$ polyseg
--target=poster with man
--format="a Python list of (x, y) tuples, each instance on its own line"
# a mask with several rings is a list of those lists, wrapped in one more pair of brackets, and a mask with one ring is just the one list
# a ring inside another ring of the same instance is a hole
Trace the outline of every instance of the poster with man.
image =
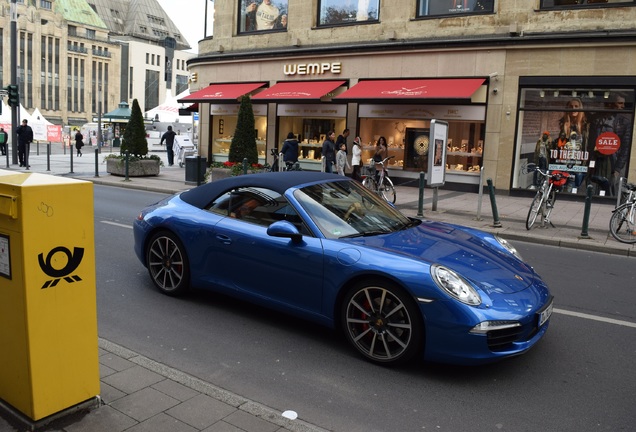
[(241, 9), (239, 12), (240, 17), (240, 32), (248, 32), (286, 30), (288, 19), (287, 13), (288, 5), (288, 0), (243, 0), (238, 4)]

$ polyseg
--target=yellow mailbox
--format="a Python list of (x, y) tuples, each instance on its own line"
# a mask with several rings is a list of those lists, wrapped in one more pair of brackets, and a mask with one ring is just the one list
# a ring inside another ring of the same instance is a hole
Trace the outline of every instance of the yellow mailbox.
[(48, 175), (0, 170), (0, 399), (32, 420), (37, 421), (95, 398), (99, 393), (98, 335), (97, 330), (94, 238), (93, 183)]

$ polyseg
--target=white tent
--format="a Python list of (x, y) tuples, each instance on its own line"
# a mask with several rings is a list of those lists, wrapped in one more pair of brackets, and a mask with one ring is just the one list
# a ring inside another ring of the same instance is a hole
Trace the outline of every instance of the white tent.
[[(5, 125), (9, 125), (9, 129), (5, 126), (3, 126), (6, 130), (10, 130), (10, 128), (12, 121), (12, 108), (6, 104), (3, 99), (1, 102), (2, 106), (2, 113), (0, 116), (0, 123)], [(19, 119), (18, 124), (20, 124), (22, 120), (27, 119), (31, 124), (31, 117), (26, 109), (20, 104), (19, 115)]]
[(52, 125), (54, 123), (49, 122), (40, 112), (38, 108), (36, 108), (31, 116), (29, 124), (33, 130), (35, 140), (48, 140), (47, 127), (48, 125)]
[(187, 90), (175, 97), (173, 97), (170, 90), (167, 90), (165, 99), (163, 103), (145, 113), (146, 118), (160, 122), (175, 123), (192, 123), (192, 119), (190, 115), (186, 116), (179, 116), (179, 108), (187, 108), (191, 104), (183, 104), (176, 101), (189, 95), (189, 90)]

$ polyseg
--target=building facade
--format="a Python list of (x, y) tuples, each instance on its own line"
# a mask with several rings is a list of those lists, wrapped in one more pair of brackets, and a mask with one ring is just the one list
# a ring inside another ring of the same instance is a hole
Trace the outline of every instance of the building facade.
[[(582, 195), (591, 184), (596, 195), (615, 195), (618, 177), (635, 177), (636, 152), (632, 151), (636, 78), (636, 0), (533, 0), (519, 1), (485, 0), (396, 0), (392, 1), (276, 0), (255, 4), (243, 1), (215, 3), (214, 35), (199, 42), (199, 56), (189, 62), (190, 70), (198, 75), (198, 82), (192, 85), (190, 101), (200, 103), (200, 151), (211, 160), (222, 160), (233, 128), (238, 95), (251, 94), (262, 159), (292, 131), (300, 137), (304, 167), (318, 167), (321, 137), (333, 128), (339, 134), (346, 127), (363, 140), (363, 157), (368, 160), (380, 135), (389, 143), (392, 176), (415, 181), (427, 164), (428, 131), (432, 119), (449, 122), (445, 182), (461, 189), (477, 190), (481, 178), (492, 178), (498, 189), (512, 191), (532, 188), (534, 180), (526, 167), (529, 162), (542, 163), (541, 155), (549, 168), (570, 171), (572, 179), (564, 191)], [(548, 131), (550, 143), (545, 154), (537, 155), (537, 141)]]
[[(188, 88), (187, 60), (194, 56), (187, 51), (191, 48), (156, 0), (17, 0), (17, 72), (21, 103), (30, 112), (37, 107), (46, 119), (56, 124), (78, 126), (94, 120), (99, 112), (98, 104), (101, 100), (101, 112), (106, 113), (117, 108), (120, 102), (131, 104), (133, 99), (137, 98), (143, 111), (150, 110), (163, 102), (169, 92), (175, 96)], [(11, 21), (9, 0), (1, 0), (0, 5), (0, 81), (3, 87), (11, 83)]]

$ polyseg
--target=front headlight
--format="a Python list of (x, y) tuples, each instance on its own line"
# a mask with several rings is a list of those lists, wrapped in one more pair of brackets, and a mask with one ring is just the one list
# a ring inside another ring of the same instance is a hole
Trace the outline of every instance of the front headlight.
[(495, 238), (502, 247), (503, 247), (520, 260), (523, 261), (523, 259), (515, 247), (506, 240), (497, 236), (495, 236)]
[(457, 273), (445, 267), (437, 265), (433, 265), (431, 268), (431, 275), (438, 286), (460, 302), (473, 306), (477, 306), (481, 304), (481, 297), (473, 287)]

